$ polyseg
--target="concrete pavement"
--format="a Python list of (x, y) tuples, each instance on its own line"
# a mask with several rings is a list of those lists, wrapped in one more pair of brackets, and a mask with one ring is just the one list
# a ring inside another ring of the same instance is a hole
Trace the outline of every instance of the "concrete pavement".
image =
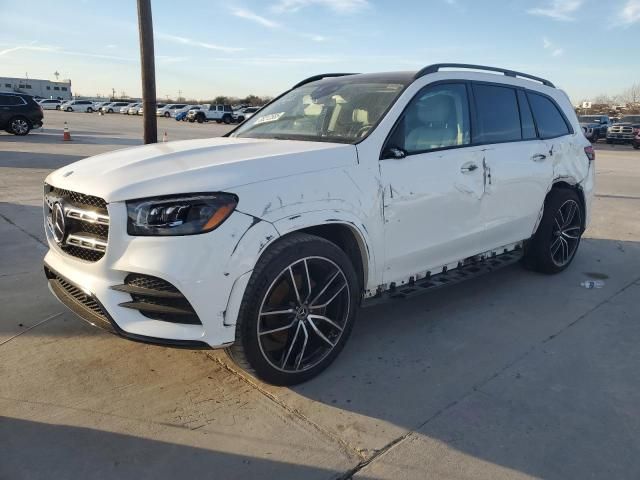
[[(42, 182), (48, 171), (85, 156), (140, 143), (141, 118), (46, 112), (45, 131), (22, 138), (0, 135), (0, 290), (0, 478), (172, 478), (196, 474), (222, 478), (527, 478), (636, 478), (640, 477), (640, 370), (638, 313), (640, 286), (640, 153), (624, 147), (598, 146), (598, 186), (593, 221), (572, 267), (559, 276), (543, 276), (513, 266), (490, 275), (406, 301), (362, 310), (350, 341), (334, 365), (313, 381), (291, 389), (266, 386), (238, 370), (222, 352), (177, 350), (128, 342), (87, 326), (58, 304), (47, 291), (41, 263), (44, 252), (41, 202)], [(195, 125), (160, 119), (172, 139), (219, 135), (229, 128), (215, 124)], [(73, 143), (62, 143), (61, 125), (66, 118), (72, 126)], [(592, 278), (606, 281), (603, 289), (585, 290), (579, 282)]]

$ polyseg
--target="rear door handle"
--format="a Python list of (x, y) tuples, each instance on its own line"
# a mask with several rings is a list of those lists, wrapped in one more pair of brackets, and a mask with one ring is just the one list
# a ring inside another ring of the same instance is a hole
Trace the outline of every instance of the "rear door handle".
[(474, 163), (469, 163), (463, 165), (460, 170), (463, 173), (469, 173), (474, 171), (479, 167)]
[(536, 154), (531, 157), (532, 160), (538, 162), (546, 160), (547, 156), (543, 154)]

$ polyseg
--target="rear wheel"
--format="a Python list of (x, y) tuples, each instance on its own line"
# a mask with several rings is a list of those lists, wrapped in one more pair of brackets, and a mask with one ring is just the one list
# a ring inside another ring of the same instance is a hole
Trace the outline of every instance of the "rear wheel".
[[(196, 117), (197, 118), (197, 122), (199, 123), (203, 123), (204, 121), (204, 115), (201, 114)], [(192, 119), (191, 121), (193, 121)]]
[(358, 301), (358, 282), (353, 266), (344, 252), (334, 244), (322, 238), (305, 234), (295, 233), (274, 245), (260, 259), (253, 272), (245, 293), (238, 317), (235, 343), (226, 351), (236, 364), (267, 382), (279, 385), (291, 385), (303, 382), (317, 375), (331, 364), (343, 347), (353, 327)]
[(170, 113), (169, 112), (165, 112), (164, 115), (165, 119), (166, 118), (170, 117)]
[(87, 113), (93, 113), (93, 109), (92, 107), (88, 107), (87, 109)]
[(222, 119), (225, 124), (230, 124), (232, 120), (232, 119), (231, 115), (227, 114), (223, 116), (223, 119)]
[(67, 107), (66, 110), (66, 112), (72, 112), (73, 110), (71, 107)]
[(25, 118), (20, 116), (12, 118), (9, 122), (9, 129), (12, 134), (19, 136), (23, 136), (28, 134), (31, 129), (31, 125), (29, 121)]
[(579, 246), (584, 227), (584, 212), (578, 195), (573, 189), (555, 189), (550, 192), (545, 201), (545, 206), (543, 216), (535, 234), (526, 245), (524, 261), (526, 266), (535, 270), (545, 273), (557, 273), (563, 271), (571, 264)]

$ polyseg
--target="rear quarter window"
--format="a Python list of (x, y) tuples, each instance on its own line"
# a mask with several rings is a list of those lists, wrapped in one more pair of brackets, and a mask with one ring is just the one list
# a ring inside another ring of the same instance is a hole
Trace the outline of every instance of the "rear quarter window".
[(527, 94), (541, 138), (554, 138), (572, 133), (558, 106), (551, 100), (545, 96), (529, 92)]
[(7, 106), (15, 106), (24, 105), (26, 102), (23, 101), (23, 99), (17, 96), (13, 95), (0, 95), (0, 105)]

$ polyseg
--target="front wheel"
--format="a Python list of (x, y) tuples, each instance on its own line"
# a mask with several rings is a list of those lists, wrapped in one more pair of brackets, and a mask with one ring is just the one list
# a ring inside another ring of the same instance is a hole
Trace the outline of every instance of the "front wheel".
[(170, 113), (169, 112), (165, 112), (164, 115), (165, 118), (169, 118), (170, 117)]
[(322, 238), (305, 234), (295, 233), (273, 245), (259, 261), (254, 270), (244, 295), (238, 317), (235, 342), (226, 352), (236, 364), (265, 381), (277, 385), (294, 385), (305, 381), (317, 375), (330, 365), (343, 348), (353, 327), (359, 296), (358, 282), (355, 271), (347, 255), (336, 245)]
[(92, 107), (88, 107), (87, 109), (87, 113), (93, 113), (93, 109)]
[(575, 190), (562, 188), (552, 190), (546, 198), (543, 215), (537, 230), (533, 237), (526, 243), (524, 261), (525, 265), (531, 269), (550, 274), (561, 272), (570, 265), (578, 249), (584, 228), (584, 213), (581, 202)]
[(60, 106), (58, 104), (55, 108), (55, 110), (59, 110), (58, 111), (60, 110)]
[(71, 112), (73, 111), (71, 107), (67, 107), (66, 112)]

